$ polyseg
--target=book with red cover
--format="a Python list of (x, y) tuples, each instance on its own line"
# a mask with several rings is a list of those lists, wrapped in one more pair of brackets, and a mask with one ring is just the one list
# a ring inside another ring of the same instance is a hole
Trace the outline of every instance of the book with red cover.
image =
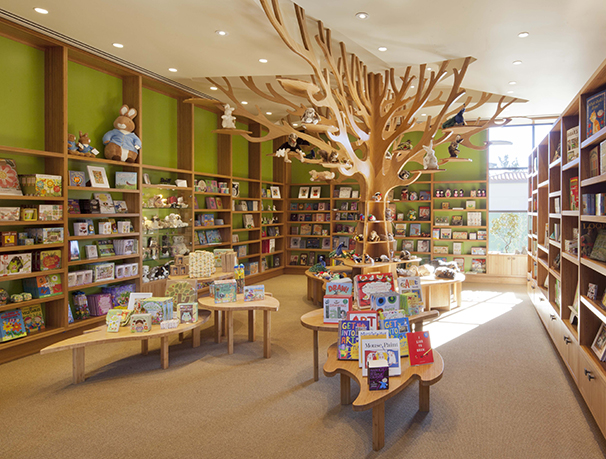
[(570, 178), (570, 210), (579, 210), (579, 199), (578, 176)]
[(380, 273), (378, 274), (364, 274), (355, 276), (355, 289), (357, 301), (360, 308), (366, 308), (370, 307), (371, 301), (371, 294), (376, 293), (395, 292), (393, 275), (390, 273)]
[(410, 362), (411, 366), (429, 364), (434, 362), (433, 353), (430, 342), (429, 332), (425, 331), (421, 331), (417, 332), (411, 332), (406, 335), (408, 343)]

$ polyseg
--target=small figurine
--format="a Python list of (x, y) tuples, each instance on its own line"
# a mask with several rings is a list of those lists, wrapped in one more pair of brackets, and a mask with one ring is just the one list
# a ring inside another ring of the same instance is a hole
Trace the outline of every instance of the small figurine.
[(440, 190), (436, 190), (435, 193), (435, 197), (438, 198), (440, 197)]
[(363, 234), (359, 233), (361, 234), (356, 235), (354, 238), (355, 241), (358, 242), (363, 242), (364, 240), (364, 238)]
[(412, 148), (412, 145), (411, 140), (407, 139), (407, 140), (402, 142), (397, 146), (396, 150), (404, 151), (413, 149)]
[(459, 193), (458, 190), (455, 189), (453, 193), (453, 197), (459, 197)]
[(368, 240), (370, 242), (379, 242), (380, 240), (380, 238), (377, 232), (373, 230), (370, 234)]
[(367, 254), (365, 254), (364, 257), (364, 262), (373, 266), (375, 262), (374, 259)]
[(224, 113), (221, 117), (222, 121), (222, 128), (227, 129), (235, 129), (236, 127), (235, 123), (236, 119), (232, 114), (234, 110), (229, 104), (225, 104), (223, 108), (224, 108)]
[(114, 129), (106, 133), (103, 137), (103, 143), (105, 146), (104, 154), (107, 159), (134, 163), (138, 157), (138, 153), (142, 146), (141, 141), (133, 131), (135, 130), (135, 124), (133, 120), (137, 114), (137, 110), (133, 108), (129, 108), (128, 105), (123, 105), (120, 110), (120, 114), (113, 122)]
[(320, 120), (320, 116), (318, 115), (313, 107), (306, 109), (301, 119), (301, 122), (305, 124), (317, 124)]
[(369, 214), (368, 219), (368, 221), (375, 221), (377, 220), (375, 216), (373, 214)]
[(382, 194), (380, 192), (376, 192), (372, 197), (373, 200), (377, 202), (381, 201), (382, 199)]
[(359, 216), (359, 220), (362, 221), (366, 220), (365, 219), (365, 218), (364, 214), (360, 214)]
[(71, 134), (68, 134), (68, 153), (75, 154), (77, 154), (77, 150), (76, 139), (75, 135)]
[(451, 193), (452, 194), (450, 189), (448, 187), (445, 192), (445, 195), (444, 196), (448, 198), (451, 197)]
[(461, 136), (457, 135), (455, 141), (451, 142), (448, 148), (449, 153), (451, 158), (456, 158), (458, 157), (458, 153), (460, 153), (459, 149), (459, 145), (463, 140)]
[(404, 201), (408, 201), (409, 199), (408, 188), (403, 188), (401, 192), (401, 200)]
[(310, 179), (312, 182), (315, 181), (325, 180), (326, 181), (333, 180), (335, 177), (335, 173), (330, 171), (321, 171), (319, 172), (315, 170), (310, 170), (309, 173), (311, 175)]
[(284, 157), (284, 162), (290, 163), (292, 162), (289, 158), (289, 152), (294, 152), (300, 155), (300, 159), (303, 163), (305, 159), (305, 155), (300, 147), (303, 146), (308, 146), (311, 144), (307, 141), (299, 138), (294, 132), (289, 135), (288, 141), (282, 144), (277, 150), (275, 154), (276, 157)]
[(400, 260), (402, 260), (406, 261), (411, 259), (411, 255), (409, 251), (404, 249), (403, 251), (402, 249), (400, 256)]
[(433, 140), (431, 140), (429, 146), (422, 146), (426, 153), (423, 160), (424, 169), (429, 170), (433, 170), (438, 169), (437, 159), (435, 155), (435, 151), (433, 149)]
[(449, 119), (445, 122), (443, 123), (442, 128), (443, 129), (449, 128), (455, 126), (462, 126), (466, 125), (463, 115), (463, 112), (464, 114), (466, 108), (464, 104), (461, 110), (453, 117)]
[(416, 201), (418, 200), (418, 196), (417, 192), (411, 192), (409, 195), (409, 200), (412, 201)]
[(464, 197), (464, 191), (465, 190), (461, 189), (459, 191), (459, 197)]
[(403, 170), (398, 173), (398, 177), (402, 180), (406, 180), (410, 178), (410, 171), (406, 170)]
[(476, 197), (476, 190), (471, 190), (470, 195), (470, 197)]

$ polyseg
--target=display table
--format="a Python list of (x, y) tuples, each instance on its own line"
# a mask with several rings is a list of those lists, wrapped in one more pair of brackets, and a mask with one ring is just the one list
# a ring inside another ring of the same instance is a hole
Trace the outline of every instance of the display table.
[(421, 277), (422, 294), (428, 310), (436, 308), (450, 310), (453, 306), (453, 302), (451, 298), (451, 294), (455, 297), (456, 306), (460, 307), (462, 302), (462, 283), (465, 279), (465, 275), (461, 273), (457, 273), (454, 279), (447, 279), (437, 278), (430, 276)]
[(248, 311), (248, 337), (249, 341), (255, 341), (255, 310), (262, 310), (264, 315), (264, 358), (271, 358), (271, 344), (270, 340), (271, 320), (270, 312), (278, 312), (280, 304), (278, 300), (266, 292), (264, 300), (252, 301), (244, 302), (244, 294), (237, 295), (237, 301), (232, 303), (215, 303), (213, 297), (203, 297), (198, 300), (200, 308), (214, 311), (215, 325), (215, 341), (220, 344), (222, 331), (221, 322), (221, 313), (225, 313), (227, 326), (228, 354), (233, 354), (234, 347), (233, 342), (233, 313), (236, 311)]
[[(317, 309), (303, 315), (300, 320), (302, 326), (313, 331), (313, 359), (314, 381), (318, 381), (319, 377), (319, 331), (334, 332), (338, 332), (338, 323), (328, 324), (323, 323), (323, 309)], [(431, 320), (439, 317), (439, 311), (425, 311), (417, 315), (409, 318), (409, 322), (413, 331), (423, 331), (423, 321)]]
[(389, 376), (389, 390), (369, 391), (367, 379), (362, 376), (362, 370), (358, 365), (358, 361), (344, 360), (337, 360), (337, 342), (329, 347), (327, 360), (324, 366), (324, 375), (331, 377), (339, 374), (341, 378), (341, 404), (351, 404), (350, 383), (352, 378), (360, 385), (360, 393), (353, 403), (353, 411), (363, 411), (372, 408), (372, 426), (373, 448), (376, 452), (384, 447), (385, 402), (400, 392), (415, 380), (419, 380), (419, 411), (426, 412), (430, 410), (430, 398), (429, 387), (442, 379), (444, 368), (444, 362), (438, 351), (433, 349), (434, 363), (429, 365), (411, 366), (407, 357), (401, 359), (401, 376)]
[(405, 265), (412, 264), (419, 264), (422, 258), (416, 257), (409, 260), (388, 262), (375, 262), (374, 264), (362, 263), (356, 263), (350, 259), (342, 259), (343, 265), (352, 269), (352, 278), (359, 274), (382, 273), (392, 273), (395, 280), (397, 277), (396, 269), (398, 265), (405, 264)]
[(103, 325), (85, 332), (81, 335), (64, 340), (42, 349), (39, 353), (44, 354), (71, 349), (73, 354), (73, 383), (77, 384), (85, 380), (85, 348), (92, 345), (105, 344), (127, 341), (141, 341), (141, 354), (147, 356), (149, 339), (161, 338), (161, 369), (167, 369), (169, 364), (168, 347), (168, 340), (170, 336), (192, 330), (193, 332), (192, 347), (198, 347), (200, 343), (200, 327), (209, 320), (210, 315), (209, 311), (199, 311), (199, 317), (197, 323), (181, 324), (176, 328), (170, 329), (161, 329), (159, 325), (153, 325), (151, 332), (139, 333), (131, 333), (130, 326), (123, 327), (117, 332), (107, 332), (107, 326)]

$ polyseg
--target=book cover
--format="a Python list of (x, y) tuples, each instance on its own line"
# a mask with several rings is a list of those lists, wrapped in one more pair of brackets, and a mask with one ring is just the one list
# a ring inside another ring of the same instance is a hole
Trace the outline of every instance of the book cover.
[[(180, 323), (194, 323), (197, 319), (194, 320), (194, 309), (197, 313), (197, 303), (180, 303), (177, 307), (178, 316)], [(169, 316), (163, 320), (169, 320), (170, 318)]]
[(209, 209), (217, 209), (216, 201), (214, 197), (206, 197), (206, 208)]
[(567, 161), (570, 162), (574, 161), (579, 155), (579, 127), (577, 126), (567, 130)]
[(115, 174), (115, 188), (124, 189), (137, 189), (137, 172), (117, 171)]
[(326, 283), (326, 295), (333, 296), (351, 296), (353, 293), (353, 285), (352, 281), (346, 282), (343, 280), (339, 281), (332, 281)]
[(602, 91), (586, 99), (586, 138), (588, 138), (600, 131), (605, 126), (606, 106), (606, 91)]
[(152, 316), (152, 324), (160, 324), (161, 321), (171, 319), (173, 315), (173, 302), (172, 297), (149, 297), (140, 301), (141, 309)]
[(368, 324), (367, 322), (348, 320), (341, 320), (339, 323), (338, 359), (341, 360), (359, 360), (358, 335), (359, 330), (368, 330)]
[(362, 369), (363, 371), (363, 376), (368, 376), (368, 366), (371, 361), (381, 360), (385, 360), (388, 362), (389, 370), (389, 376), (396, 376), (401, 374), (400, 351), (400, 341), (395, 338), (387, 338), (385, 339), (367, 339), (363, 340), (360, 351), (364, 362)]
[(594, 352), (600, 361), (604, 361), (606, 356), (606, 324), (602, 323), (599, 328), (591, 347)]
[(324, 310), (323, 319), (323, 323), (337, 323), (341, 320), (346, 320), (348, 312), (351, 310), (352, 300), (352, 296), (333, 296), (325, 295), (323, 298), (323, 306)]
[[(387, 330), (371, 329), (366, 330), (358, 330), (358, 345), (360, 349), (363, 349), (363, 340), (376, 339), (385, 339), (389, 338)], [(363, 354), (359, 352), (358, 358), (358, 362), (359, 368), (364, 368), (364, 362)]]
[(121, 314), (116, 314), (110, 315), (109, 312), (106, 318), (106, 323), (107, 327), (106, 331), (110, 333), (115, 333), (119, 332), (120, 327), (121, 323)]
[(256, 285), (252, 286), (244, 286), (244, 302), (251, 301), (257, 301), (265, 299), (265, 289), (264, 285)]
[(386, 294), (384, 293), (375, 293), (371, 294), (371, 308), (379, 313), (390, 310), (398, 310), (400, 307), (400, 303), (399, 296), (394, 292)]
[(570, 210), (579, 210), (579, 199), (578, 176), (570, 178)]
[(430, 207), (428, 206), (420, 206), (419, 209), (419, 220), (426, 221), (430, 221)]
[(205, 235), (207, 240), (208, 245), (209, 244), (218, 244), (222, 242), (221, 234), (220, 233), (218, 229), (213, 229), (211, 230), (207, 230)]
[(22, 192), (15, 162), (11, 159), (0, 159), (0, 172), (2, 179), (0, 182), (0, 195), (9, 195), (22, 196), (24, 192)]
[(390, 338), (397, 338), (400, 343), (400, 356), (403, 357), (408, 356), (409, 351), (408, 348), (408, 344), (406, 334), (411, 331), (408, 317), (401, 318), (384, 319), (379, 322), (380, 329), (385, 330), (388, 332)]
[(407, 334), (407, 338), (409, 346), (409, 357), (411, 366), (423, 365), (433, 363), (434, 361), (433, 353), (430, 342), (429, 332), (425, 331), (418, 332), (412, 332)]
[(21, 308), (21, 310), (25, 327), (28, 333), (36, 332), (45, 329), (44, 315), (43, 314), (41, 305), (34, 305), (30, 306)]
[(27, 336), (27, 332), (21, 310), (16, 309), (5, 311), (0, 313), (0, 333), (1, 341), (3, 342)]
[(409, 236), (412, 237), (420, 237), (421, 235), (421, 224), (417, 223), (413, 223), (411, 224), (410, 225), (410, 232)]
[(368, 377), (369, 389), (370, 391), (379, 390), (389, 390), (389, 368), (388, 364), (386, 360), (370, 360), (368, 367)]
[(369, 310), (371, 311), (356, 311), (350, 310), (347, 314), (347, 320), (352, 320), (368, 322), (368, 331), (377, 330), (378, 326), (378, 313), (375, 311)]
[(222, 280), (214, 281), (214, 299), (215, 303), (225, 303), (236, 302), (237, 297), (236, 296), (237, 284), (236, 280), (232, 279), (230, 280)]
[(136, 314), (132, 314), (130, 322), (132, 327), (130, 329), (131, 333), (140, 333), (147, 332), (151, 331), (152, 327), (152, 317), (150, 314), (142, 313), (138, 313)]
[(370, 305), (372, 293), (380, 293), (393, 292), (395, 289), (393, 275), (390, 273), (382, 273), (378, 274), (369, 274), (357, 275), (355, 278), (355, 289), (357, 301), (360, 308), (368, 308)]
[(116, 212), (112, 196), (108, 193), (94, 193), (94, 197), (99, 201), (100, 213), (108, 214), (112, 214), (116, 213)]
[(401, 295), (405, 295), (404, 300), (401, 296), (401, 309), (404, 309), (408, 316), (417, 314), (425, 309), (425, 306), (421, 286), (421, 278), (417, 276), (410, 277), (398, 277), (398, 290)]

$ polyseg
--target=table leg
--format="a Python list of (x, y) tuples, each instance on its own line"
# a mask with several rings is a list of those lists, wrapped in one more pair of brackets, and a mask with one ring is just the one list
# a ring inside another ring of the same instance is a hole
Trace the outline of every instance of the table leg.
[(84, 382), (85, 378), (85, 347), (79, 347), (77, 348), (73, 348), (73, 384)]
[(263, 315), (264, 329), (264, 358), (270, 358), (271, 356), (271, 312), (267, 310), (263, 310), (264, 317)]
[(168, 341), (168, 337), (161, 337), (161, 368), (163, 369), (167, 369), (169, 364), (169, 356), (168, 352), (169, 350)]
[(233, 354), (234, 350), (233, 335), (233, 312), (231, 311), (227, 311), (226, 314), (227, 337), (228, 345), (228, 354)]
[(248, 340), (253, 343), (256, 339), (255, 326), (255, 311), (253, 310), (249, 310), (248, 313)]
[(226, 312), (224, 311), (221, 312), (222, 316), (222, 325), (223, 323), (222, 332), (222, 336), (227, 336), (227, 329)]
[(201, 326), (197, 327), (192, 330), (192, 347), (195, 348), (200, 346), (201, 332)]
[(312, 295), (313, 283), (312, 279), (308, 277), (307, 280), (307, 300), (312, 300)]
[(419, 411), (424, 412), (429, 412), (430, 408), (430, 386), (421, 385), (419, 382)]
[(318, 381), (319, 379), (319, 334), (317, 330), (313, 330), (313, 350), (314, 372), (314, 381)]
[(214, 323), (215, 331), (215, 341), (216, 343), (220, 343), (222, 334), (221, 332), (222, 330), (221, 311), (214, 311), (214, 317), (215, 325)]
[(184, 339), (184, 333), (179, 333), (179, 334), (178, 338), (181, 343)]
[(341, 405), (347, 405), (351, 403), (350, 386), (351, 380), (348, 376), (344, 374), (340, 374), (341, 397)]
[(141, 354), (144, 355), (148, 355), (149, 345), (149, 341), (148, 339), (145, 339), (141, 340)]
[(462, 302), (462, 282), (456, 282), (454, 285), (455, 294), (456, 298), (457, 306), (461, 308)]
[(384, 421), (385, 407), (384, 403), (380, 403), (372, 408), (373, 435), (373, 450), (377, 451), (382, 449), (384, 446)]

